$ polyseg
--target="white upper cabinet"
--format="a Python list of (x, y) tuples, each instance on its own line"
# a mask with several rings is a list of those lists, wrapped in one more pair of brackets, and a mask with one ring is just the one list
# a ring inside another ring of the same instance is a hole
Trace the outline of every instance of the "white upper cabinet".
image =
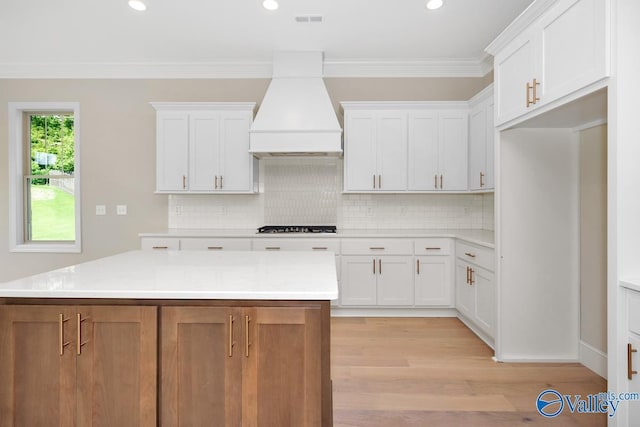
[(157, 112), (157, 181), (157, 192), (172, 193), (248, 193), (256, 192), (257, 176), (257, 161), (249, 152), (249, 130), (252, 120), (254, 103), (152, 103)]
[(345, 111), (345, 139), (344, 192), (382, 192), (433, 191), (467, 191), (468, 102), (390, 102), (370, 103), (350, 102), (342, 104)]
[(408, 189), (412, 191), (462, 191), (467, 190), (467, 153), (468, 131), (468, 110), (464, 108), (459, 110), (430, 110), (409, 112), (409, 124)]
[(406, 113), (400, 111), (348, 110), (345, 113), (345, 137), (348, 142), (345, 146), (345, 191), (399, 191), (406, 190), (406, 164), (407, 146)]
[(494, 136), (495, 130), (493, 120), (493, 113), (494, 105), (492, 93), (494, 86), (489, 86), (470, 101), (471, 107), (469, 118), (469, 190), (476, 191), (492, 190), (494, 187)]
[[(554, 2), (533, 3), (531, 7), (488, 47), (487, 51), (495, 56), (495, 68), (497, 125), (504, 124), (540, 107), (559, 100), (576, 91), (586, 87), (609, 75), (609, 39), (607, 30), (608, 2), (603, 0), (558, 0)], [(557, 105), (564, 103), (560, 100)]]

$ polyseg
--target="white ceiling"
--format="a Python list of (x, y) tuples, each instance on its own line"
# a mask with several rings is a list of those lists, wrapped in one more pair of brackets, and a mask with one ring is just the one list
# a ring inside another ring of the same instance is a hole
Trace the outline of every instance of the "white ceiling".
[[(426, 10), (424, 0), (279, 0), (280, 8), (272, 13), (261, 7), (262, 0), (147, 0), (148, 10), (142, 13), (129, 8), (126, 0), (1, 0), (0, 10), (0, 77), (179, 77), (221, 77), (225, 76), (266, 77), (270, 76), (270, 62), (273, 50), (322, 50), (325, 55), (325, 75), (343, 76), (426, 75), (484, 75), (489, 69), (483, 49), (533, 0), (447, 0), (441, 9), (433, 11)], [(325, 22), (301, 24), (294, 21), (295, 15), (322, 15)]]

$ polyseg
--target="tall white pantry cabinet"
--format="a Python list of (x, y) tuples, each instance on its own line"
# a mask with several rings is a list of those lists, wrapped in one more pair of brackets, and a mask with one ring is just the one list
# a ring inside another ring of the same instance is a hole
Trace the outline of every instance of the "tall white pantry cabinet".
[[(640, 358), (635, 350), (640, 343), (640, 328), (634, 304), (640, 294), (640, 200), (638, 191), (640, 148), (640, 121), (637, 101), (640, 97), (640, 2), (636, 0), (535, 0), (486, 50), (494, 56), (496, 146), (495, 185), (497, 318), (496, 359), (504, 361), (581, 361), (580, 299), (580, 231), (578, 154), (580, 149), (578, 131), (607, 123), (607, 284), (607, 341), (605, 369), (609, 390), (617, 393), (638, 390)], [(609, 426), (624, 427), (637, 425), (640, 401), (621, 403), (614, 417), (608, 417)]]

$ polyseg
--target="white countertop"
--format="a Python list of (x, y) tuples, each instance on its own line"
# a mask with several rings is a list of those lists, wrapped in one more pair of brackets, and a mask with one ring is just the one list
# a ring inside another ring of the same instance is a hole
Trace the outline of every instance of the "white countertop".
[(132, 251), (0, 284), (0, 297), (61, 298), (186, 299), (298, 300), (332, 300), (338, 297), (337, 279), (334, 254), (330, 252), (251, 252), (239, 251), (219, 252), (197, 251)]
[(474, 229), (377, 229), (373, 230), (361, 229), (338, 229), (336, 233), (259, 233), (254, 229), (170, 229), (165, 231), (154, 233), (140, 233), (139, 237), (214, 238), (313, 238), (413, 238), (443, 237), (459, 239), (491, 248), (495, 247), (494, 232), (490, 230)]

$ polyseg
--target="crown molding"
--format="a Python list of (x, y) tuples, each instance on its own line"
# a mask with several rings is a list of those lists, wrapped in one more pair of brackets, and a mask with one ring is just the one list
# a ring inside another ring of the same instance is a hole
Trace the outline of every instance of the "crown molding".
[[(175, 63), (79, 63), (0, 63), (0, 79), (180, 79), (238, 79), (271, 78), (273, 73), (272, 61), (234, 61)], [(369, 77), (400, 78), (451, 77), (484, 77), (493, 67), (493, 58), (486, 54), (480, 58), (452, 59), (404, 60), (399, 61), (383, 60), (337, 60), (325, 59), (323, 76), (328, 78), (339, 77), (365, 78)]]

